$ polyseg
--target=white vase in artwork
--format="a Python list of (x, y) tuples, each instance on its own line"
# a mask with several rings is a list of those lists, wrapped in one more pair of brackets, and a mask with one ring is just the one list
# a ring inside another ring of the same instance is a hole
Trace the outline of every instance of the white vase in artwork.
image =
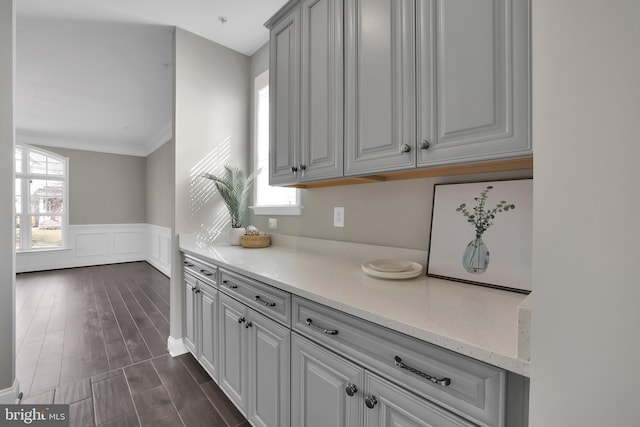
[(240, 237), (245, 234), (245, 230), (244, 226), (239, 228), (233, 228), (229, 229), (228, 236), (228, 242), (230, 245), (234, 245), (236, 246), (240, 245)]

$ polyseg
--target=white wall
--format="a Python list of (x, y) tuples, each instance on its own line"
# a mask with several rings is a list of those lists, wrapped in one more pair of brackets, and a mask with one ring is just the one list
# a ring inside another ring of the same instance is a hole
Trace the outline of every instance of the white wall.
[(533, 142), (535, 161), (534, 174), (534, 277), (532, 342), (531, 427), (592, 427), (637, 426), (640, 422), (640, 282), (638, 278), (640, 249), (640, 143), (639, 139), (640, 107), (640, 3), (636, 0), (599, 1), (593, 0), (533, 0)]
[(0, 403), (13, 403), (15, 388), (15, 322), (14, 318), (15, 302), (15, 260), (14, 255), (15, 235), (14, 223), (13, 198), (14, 118), (14, 104), (15, 36), (15, 12), (13, 0), (0, 0), (0, 95), (0, 153), (0, 201), (0, 238), (0, 344), (0, 399)]
[[(214, 239), (219, 231), (226, 232), (229, 226), (228, 214), (220, 198), (214, 195), (205, 185), (208, 181), (198, 177), (203, 172), (219, 173), (226, 162), (246, 169), (248, 164), (247, 155), (249, 116), (249, 57), (180, 29), (176, 28), (174, 44), (174, 86), (175, 206), (173, 230), (175, 234), (197, 232)], [(182, 338), (183, 312), (181, 261), (176, 238), (174, 242), (174, 259), (171, 280), (171, 337), (177, 339)]]

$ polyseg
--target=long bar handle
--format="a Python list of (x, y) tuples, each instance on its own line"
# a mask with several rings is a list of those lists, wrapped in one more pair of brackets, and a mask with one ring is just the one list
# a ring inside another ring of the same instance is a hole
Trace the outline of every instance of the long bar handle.
[(273, 307), (277, 304), (274, 302), (269, 302), (261, 300), (261, 297), (258, 295), (257, 294), (254, 298), (255, 301), (259, 302), (268, 307)]
[(402, 369), (407, 370), (412, 373), (426, 379), (431, 382), (445, 387), (451, 384), (451, 378), (438, 378), (407, 365), (403, 363), (401, 358), (396, 355), (394, 359), (395, 359), (395, 365)]
[(324, 328), (314, 325), (312, 319), (308, 318), (307, 318), (305, 324), (309, 327), (316, 330), (328, 335), (336, 335), (338, 334), (338, 330), (332, 330)]

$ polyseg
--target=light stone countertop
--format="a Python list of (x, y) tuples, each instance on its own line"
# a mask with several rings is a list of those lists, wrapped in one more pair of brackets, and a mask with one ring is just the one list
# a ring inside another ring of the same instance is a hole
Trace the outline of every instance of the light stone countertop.
[(418, 261), (424, 266), (426, 262), (426, 252), (313, 239), (271, 235), (275, 246), (258, 249), (246, 249), (241, 247), (206, 243), (194, 234), (180, 235), (179, 247), (182, 252), (207, 260), (220, 266), (297, 295), (453, 351), (524, 376), (529, 376), (530, 361), (518, 358), (518, 349), (524, 345), (517, 340), (529, 337), (528, 331), (519, 331), (519, 307), (528, 295), (423, 276), (407, 280), (387, 280), (369, 277), (361, 269), (362, 263), (378, 258), (397, 258)]

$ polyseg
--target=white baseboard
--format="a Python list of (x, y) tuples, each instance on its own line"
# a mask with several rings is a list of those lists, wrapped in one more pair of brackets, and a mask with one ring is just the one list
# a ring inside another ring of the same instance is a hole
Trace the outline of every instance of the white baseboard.
[(19, 382), (16, 378), (11, 387), (0, 390), (0, 404), (18, 404), (19, 388)]
[(169, 336), (167, 344), (170, 355), (174, 357), (187, 353), (189, 351), (184, 343), (183, 338), (176, 339), (170, 336)]
[(68, 231), (68, 247), (64, 249), (23, 252), (16, 254), (16, 273), (88, 266), (139, 261), (147, 261), (161, 272), (170, 277), (171, 271), (171, 232), (170, 228), (147, 224), (100, 224), (96, 225), (70, 225)]

